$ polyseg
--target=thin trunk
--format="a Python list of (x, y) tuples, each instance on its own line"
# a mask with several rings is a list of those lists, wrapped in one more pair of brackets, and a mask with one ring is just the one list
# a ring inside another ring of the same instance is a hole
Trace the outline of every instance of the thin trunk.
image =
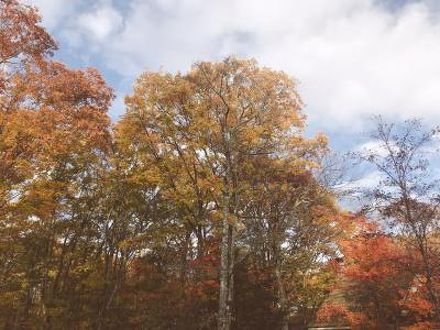
[[(236, 195), (232, 198), (234, 180), (233, 163), (231, 152), (230, 139), (231, 139), (230, 132), (226, 131), (224, 133), (224, 140), (226, 148), (225, 157), (226, 155), (226, 177), (224, 178), (225, 188), (223, 199), (223, 214), (221, 252), (220, 286), (218, 321), (218, 330), (228, 330), (231, 328), (232, 318), (233, 286), (233, 258), (235, 239), (233, 234), (234, 229), (230, 222), (231, 215), (235, 214), (235, 203)], [(233, 202), (234, 208), (230, 208)], [(227, 114), (225, 122), (227, 124)]]
[(185, 235), (185, 239), (182, 253), (181, 257), (180, 278), (180, 283), (182, 287), (184, 287), (186, 283), (187, 275), (187, 263), (188, 265), (187, 259), (189, 248), (191, 231), (188, 228), (187, 231)]
[(288, 310), (287, 297), (285, 288), (282, 276), (282, 270), (281, 259), (282, 261), (281, 250), (282, 252), (281, 246), (279, 234), (280, 234), (280, 219), (276, 216), (270, 231), (271, 237), (271, 248), (273, 256), (275, 277), (276, 281), (277, 291), (278, 306), (281, 316), (281, 330), (289, 330), (288, 317)]
[[(197, 256), (196, 256), (198, 260), (202, 260), (202, 258), (204, 255), (204, 240), (203, 229), (200, 225), (196, 227), (197, 245)], [(202, 276), (201, 267), (196, 267), (195, 274), (196, 281), (197, 281), (201, 280)]]
[(235, 233), (233, 225), (229, 225), (229, 249), (228, 254), (229, 252), (228, 279), (228, 299), (227, 303), (229, 316), (228, 323), (229, 321), (229, 328), (232, 321), (232, 308), (233, 304), (234, 282), (234, 270), (233, 272), (234, 264), (234, 255), (235, 237)]
[(281, 320), (281, 330), (288, 330), (289, 328), (288, 322), (287, 303), (287, 299), (284, 284), (282, 278), (279, 262), (277, 259), (275, 269), (275, 273), (278, 289), (278, 298), (279, 308), (281, 312), (282, 319)]
[(229, 305), (230, 299), (229, 294), (230, 296), (231, 291), (229, 286), (231, 277), (230, 270), (231, 270), (230, 259), (231, 227), (229, 220), (230, 216), (229, 203), (229, 194), (227, 191), (224, 195), (223, 215), (222, 230), (221, 253), (220, 285), (219, 303), (218, 320), (218, 330), (229, 330), (231, 323), (231, 306)]

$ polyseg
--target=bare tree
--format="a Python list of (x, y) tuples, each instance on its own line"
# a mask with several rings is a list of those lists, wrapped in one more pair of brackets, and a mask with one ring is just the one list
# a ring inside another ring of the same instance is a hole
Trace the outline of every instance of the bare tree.
[(439, 292), (434, 283), (440, 278), (439, 252), (436, 245), (435, 237), (439, 229), (439, 215), (440, 195), (439, 182), (434, 176), (430, 163), (435, 157), (435, 139), (439, 132), (438, 128), (429, 129), (425, 128), (420, 119), (408, 120), (400, 124), (385, 122), (381, 116), (375, 118), (375, 128), (370, 135), (372, 140), (369, 147), (359, 153), (360, 159), (372, 165), (381, 177), (380, 182), (366, 193), (372, 202), (369, 207), (369, 211), (376, 211), (386, 222), (392, 232), (401, 236), (419, 261), (419, 265), (416, 272), (423, 277), (428, 297), (434, 308), (435, 319), (440, 320), (440, 307)]

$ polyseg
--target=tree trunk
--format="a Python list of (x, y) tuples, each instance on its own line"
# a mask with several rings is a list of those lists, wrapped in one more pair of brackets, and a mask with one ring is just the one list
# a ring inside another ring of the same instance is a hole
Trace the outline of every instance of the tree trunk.
[(229, 204), (229, 191), (224, 194), (223, 216), (222, 229), (221, 254), (220, 284), (219, 304), (218, 319), (218, 330), (229, 330), (231, 325), (231, 299), (232, 289), (230, 286), (232, 282), (231, 266), (231, 239), (232, 229), (229, 221), (230, 215)]
[(278, 296), (279, 310), (280, 308), (282, 318), (281, 323), (281, 330), (289, 330), (288, 320), (287, 305), (287, 299), (283, 281), (282, 280), (281, 272), (279, 263), (277, 260), (275, 268), (275, 274), (277, 282), (278, 290)]
[(189, 249), (191, 234), (191, 232), (188, 228), (185, 235), (185, 240), (183, 244), (183, 248), (181, 254), (181, 258), (180, 273), (179, 278), (180, 276), (180, 283), (182, 287), (185, 287), (187, 280), (187, 273), (188, 263), (187, 258)]
[(235, 237), (235, 233), (234, 226), (230, 224), (229, 227), (229, 249), (228, 254), (229, 252), (228, 264), (228, 298), (227, 302), (228, 310), (229, 316), (228, 314), (229, 320), (228, 318), (229, 325), (228, 330), (232, 321), (233, 317), (232, 316), (233, 296), (234, 290), (234, 255)]

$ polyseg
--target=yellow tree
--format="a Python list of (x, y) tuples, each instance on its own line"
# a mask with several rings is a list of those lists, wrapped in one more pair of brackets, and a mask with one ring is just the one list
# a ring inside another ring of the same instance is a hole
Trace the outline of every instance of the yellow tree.
[[(125, 127), (139, 127), (136, 136), (141, 135), (135, 141), (144, 140), (153, 163), (157, 166), (161, 181), (182, 199), (182, 203), (194, 210), (197, 204), (203, 201), (205, 211), (200, 216), (206, 219), (219, 219), (221, 223), (212, 223), (221, 238), (220, 253), (220, 279), (218, 321), (218, 329), (229, 329), (232, 321), (234, 251), (237, 229), (242, 225), (241, 212), (243, 193), (250, 184), (246, 175), (257, 163), (255, 159), (288, 157), (293, 161), (307, 156), (307, 146), (324, 144), (325, 140), (309, 141), (302, 136), (304, 117), (301, 112), (302, 104), (294, 82), (286, 74), (261, 67), (253, 60), (242, 60), (234, 58), (228, 58), (220, 62), (197, 62), (187, 74), (173, 74), (148, 73), (141, 76), (136, 83), (133, 95), (127, 98), (127, 113), (121, 124)], [(135, 143), (129, 146), (136, 151)]]

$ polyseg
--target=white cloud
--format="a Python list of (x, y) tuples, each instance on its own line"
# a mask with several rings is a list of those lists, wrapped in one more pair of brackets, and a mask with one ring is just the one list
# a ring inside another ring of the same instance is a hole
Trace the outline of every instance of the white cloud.
[(71, 14), (75, 12), (77, 4), (81, 1), (79, 0), (24, 0), (25, 3), (33, 5), (37, 7), (43, 16), (44, 21), (44, 25), (49, 29), (54, 29), (62, 22)]
[[(383, 142), (375, 140), (371, 140), (354, 147), (354, 151), (359, 153), (359, 154), (367, 156), (368, 155), (374, 155), (380, 157), (385, 157), (390, 154), (390, 150), (388, 150), (386, 145)], [(398, 150), (396, 144), (390, 141), (389, 146), (389, 147), (393, 152), (397, 152)]]
[[(65, 30), (73, 29), (83, 43), (71, 45), (100, 58), (105, 67), (131, 79), (145, 69), (186, 70), (194, 60), (218, 59), (229, 54), (255, 57), (263, 64), (285, 71), (300, 80), (300, 90), (307, 105), (306, 112), (315, 127), (321, 129), (356, 131), (362, 127), (366, 117), (373, 113), (382, 113), (386, 117), (399, 119), (415, 115), (422, 116), (433, 122), (440, 122), (440, 17), (434, 9), (439, 9), (434, 0), (413, 2), (391, 11), (377, 0), (276, 0), (269, 2), (260, 0), (133, 0), (125, 2), (122, 7), (118, 1), (102, 0), (95, 5), (81, 7), (77, 24), (64, 24)], [(59, 9), (44, 9), (56, 1), (36, 0), (42, 7), (47, 19)], [(97, 43), (89, 47), (91, 35)]]
[(121, 14), (111, 6), (106, 5), (98, 8), (92, 12), (87, 12), (80, 15), (78, 19), (78, 27), (89, 37), (93, 37), (99, 41), (103, 41), (113, 33), (115, 33), (120, 30), (123, 24), (123, 18)]
[(348, 191), (353, 189), (358, 191), (364, 189), (371, 189), (378, 186), (381, 181), (383, 178), (382, 174), (378, 171), (374, 170), (373, 171), (363, 174), (365, 175), (360, 178), (343, 184), (342, 183), (340, 187)]

